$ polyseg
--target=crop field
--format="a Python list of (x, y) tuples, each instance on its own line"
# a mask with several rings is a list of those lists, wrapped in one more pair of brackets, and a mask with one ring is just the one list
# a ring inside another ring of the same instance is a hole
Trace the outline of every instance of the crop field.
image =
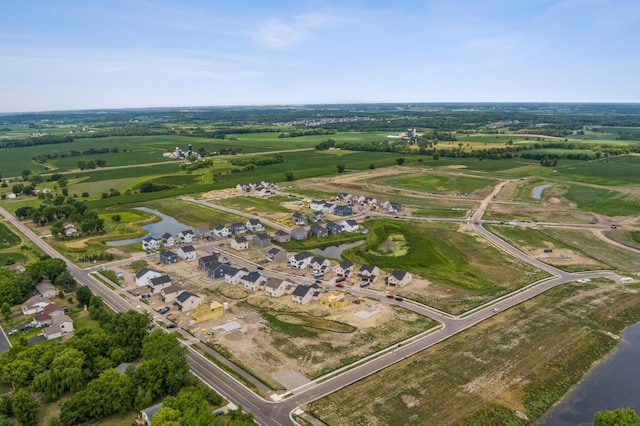
[(413, 174), (405, 174), (393, 176), (375, 178), (370, 182), (381, 185), (385, 185), (418, 191), (442, 193), (469, 194), (476, 192), (485, 195), (489, 193), (497, 181), (492, 179), (472, 176), (465, 176), (449, 174), (434, 174), (417, 175)]
[(211, 209), (192, 203), (186, 201), (171, 199), (159, 199), (145, 202), (144, 206), (154, 209), (175, 218), (181, 222), (188, 224), (194, 227), (205, 226), (212, 228), (219, 225), (227, 225), (234, 222), (246, 222), (245, 218), (217, 210)]
[(401, 290), (401, 294), (446, 311), (457, 314), (546, 276), (544, 272), (538, 270), (505, 254), (479, 237), (463, 232), (458, 232), (458, 225), (438, 223), (410, 222), (400, 222), (388, 220), (369, 220), (364, 223), (369, 231), (365, 245), (347, 250), (343, 256), (357, 264), (371, 264), (389, 272), (394, 269), (404, 270), (431, 282), (425, 287), (412, 284)]
[(553, 229), (545, 229), (545, 234), (570, 246), (577, 248), (588, 256), (612, 267), (632, 272), (640, 272), (640, 255), (637, 250), (620, 248), (612, 245), (605, 245), (605, 242), (592, 233), (581, 230)]
[(575, 203), (579, 209), (609, 216), (625, 216), (634, 215), (640, 213), (640, 205), (639, 201), (626, 194), (601, 188), (578, 185), (571, 185), (564, 196), (569, 200)]
[[(636, 291), (615, 283), (603, 281), (586, 284), (566, 284), (487, 320), (441, 343), (311, 404), (311, 412), (327, 424), (336, 425), (362, 426), (375, 424), (394, 425), (419, 424), (458, 425), (525, 425), (539, 417), (588, 371), (597, 360), (607, 354), (619, 341), (607, 336), (607, 332), (619, 333), (624, 327), (640, 319), (640, 296)], [(516, 410), (525, 414), (529, 421), (518, 418)]]
[(216, 201), (216, 203), (224, 206), (254, 214), (262, 214), (270, 212), (283, 213), (292, 213), (292, 211), (281, 204), (291, 201), (290, 197), (280, 196), (272, 196), (264, 198), (249, 196), (239, 196), (237, 197), (229, 198)]

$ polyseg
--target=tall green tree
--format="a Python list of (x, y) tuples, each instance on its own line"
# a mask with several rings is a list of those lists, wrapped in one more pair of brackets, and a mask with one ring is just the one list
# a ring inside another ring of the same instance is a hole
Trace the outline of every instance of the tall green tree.
[(12, 409), (18, 423), (25, 426), (34, 426), (37, 422), (37, 414), (41, 405), (36, 401), (31, 399), (30, 392), (24, 388), (19, 389), (13, 394), (11, 399), (12, 403)]
[(594, 426), (640, 426), (640, 417), (633, 409), (627, 408), (620, 408), (622, 409), (600, 411), (595, 414), (594, 421)]

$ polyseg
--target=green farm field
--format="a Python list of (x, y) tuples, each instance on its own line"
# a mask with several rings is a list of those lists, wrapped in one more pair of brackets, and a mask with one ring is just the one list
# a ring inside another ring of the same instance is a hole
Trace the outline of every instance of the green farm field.
[(497, 180), (473, 176), (468, 176), (449, 174), (426, 174), (418, 175), (406, 173), (407, 174), (375, 178), (371, 180), (371, 183), (424, 192), (467, 194), (473, 193), (477, 191), (478, 195), (485, 195), (489, 193), (498, 182)]
[(217, 204), (250, 213), (255, 214), (271, 212), (282, 213), (292, 213), (293, 211), (281, 205), (284, 203), (291, 201), (291, 198), (283, 196), (271, 196), (267, 198), (262, 198), (250, 196), (239, 196), (237, 197), (229, 198), (216, 201)]
[(569, 200), (576, 203), (577, 207), (582, 210), (610, 216), (628, 216), (640, 213), (640, 203), (638, 199), (627, 194), (602, 188), (579, 185), (571, 185), (564, 195)]
[(562, 167), (558, 168), (558, 175), (573, 181), (600, 185), (613, 186), (618, 186), (632, 184), (640, 184), (640, 155), (621, 155), (623, 156), (612, 157), (591, 162), (580, 162), (569, 167)]

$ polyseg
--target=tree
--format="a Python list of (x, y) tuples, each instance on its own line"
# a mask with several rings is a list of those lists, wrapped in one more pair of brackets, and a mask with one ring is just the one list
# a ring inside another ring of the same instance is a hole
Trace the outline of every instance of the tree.
[(336, 165), (336, 166), (338, 173), (343, 173), (345, 169), (345, 164), (341, 163), (340, 163)]
[(288, 171), (284, 172), (285, 179), (288, 181), (293, 181), (294, 179), (294, 175), (293, 171)]
[(64, 235), (64, 227), (62, 221), (58, 221), (53, 223), (50, 229), (50, 233), (55, 237), (59, 237), (63, 235)]
[(405, 158), (401, 157), (397, 158), (396, 157), (396, 161), (397, 165), (403, 165), (405, 162)]
[(91, 290), (87, 287), (85, 286), (81, 286), (76, 293), (76, 297), (79, 303), (83, 306), (89, 306), (91, 299), (93, 295)]
[(6, 302), (2, 302), (2, 305), (0, 309), (4, 317), (6, 322), (10, 322), (11, 320), (11, 306), (8, 302), (4, 301)]
[(61, 288), (68, 289), (77, 287), (76, 286), (76, 282), (74, 278), (73, 278), (68, 270), (66, 270), (59, 274), (56, 278), (54, 282), (56, 286), (56, 287)]
[(48, 402), (57, 400), (64, 392), (68, 391), (77, 392), (83, 387), (84, 379), (83, 367), (85, 358), (84, 354), (75, 348), (67, 347), (57, 353), (48, 369), (34, 377), (33, 383), (34, 389), (44, 393)]
[(18, 422), (22, 425), (29, 426), (36, 425), (36, 417), (40, 406), (38, 402), (31, 399), (30, 392), (24, 388), (20, 388), (12, 395), (12, 409)]
[(621, 409), (600, 411), (595, 414), (594, 421), (594, 426), (640, 426), (640, 417), (633, 409), (627, 408), (619, 408)]
[(375, 169), (376, 165), (375, 167), (375, 163), (372, 162), (369, 166), (369, 170), (370, 168), (371, 170)]
[(121, 219), (121, 215), (117, 214), (115, 214), (111, 216), (111, 220), (115, 223), (120, 223)]

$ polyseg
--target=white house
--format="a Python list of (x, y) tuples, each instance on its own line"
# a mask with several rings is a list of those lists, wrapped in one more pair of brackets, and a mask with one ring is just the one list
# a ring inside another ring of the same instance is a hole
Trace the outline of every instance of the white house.
[(325, 201), (321, 200), (313, 200), (312, 202), (311, 200), (310, 208), (313, 210), (318, 211), (322, 211), (324, 207), (325, 203)]
[(361, 266), (361, 267), (358, 273), (358, 277), (364, 281), (373, 282), (377, 280), (380, 275), (380, 271), (378, 267), (371, 265), (365, 264)]
[(248, 240), (244, 237), (237, 237), (232, 239), (231, 238), (230, 247), (232, 248), (239, 251), (239, 250), (243, 250), (249, 248), (249, 244)]
[(220, 238), (229, 236), (230, 234), (230, 230), (224, 225), (220, 225), (215, 227), (214, 226), (213, 233), (216, 237), (220, 237)]
[(386, 279), (386, 284), (392, 286), (398, 287), (402, 287), (408, 284), (412, 281), (412, 275), (408, 272), (400, 270), (394, 270)]
[(261, 232), (265, 230), (264, 226), (263, 225), (259, 219), (249, 219), (246, 223), (246, 227), (248, 231), (255, 232)]
[(249, 271), (245, 269), (228, 268), (228, 269), (225, 273), (224, 278), (225, 282), (229, 283), (234, 285), (240, 283), (241, 279), (245, 276), (249, 274)]
[(328, 259), (321, 257), (313, 257), (311, 261), (309, 266), (315, 271), (323, 272), (330, 266), (330, 262)]
[(301, 269), (307, 268), (311, 262), (312, 258), (311, 254), (306, 252), (302, 252), (290, 257), (289, 260), (289, 264), (293, 267)]
[(333, 213), (336, 206), (332, 203), (328, 203), (328, 202), (323, 205), (322, 212), (329, 214), (331, 214)]
[(167, 275), (163, 275), (158, 277), (150, 278), (148, 287), (150, 292), (154, 294), (159, 294), (165, 289), (171, 286), (172, 284), (171, 278)]
[(58, 291), (54, 285), (48, 280), (45, 280), (35, 285), (36, 290), (42, 297), (47, 298), (51, 298), (55, 297), (58, 293)]
[(160, 248), (160, 242), (158, 239), (151, 237), (147, 237), (142, 240), (142, 249), (146, 251), (147, 250), (156, 250)]
[(273, 278), (265, 283), (265, 295), (273, 297), (279, 297), (284, 295), (287, 287), (290, 283), (287, 281), (275, 278)]
[(60, 337), (74, 331), (73, 322), (69, 316), (63, 314), (54, 317), (50, 326), (43, 329), (42, 335), (48, 340)]
[(315, 284), (310, 286), (302, 285), (298, 285), (294, 290), (292, 294), (292, 302), (299, 304), (307, 304), (315, 298), (317, 299), (319, 296), (319, 286)]
[(145, 268), (144, 268), (135, 274), (135, 282), (136, 286), (141, 287), (147, 286), (152, 278), (160, 277), (162, 274), (159, 272)]
[(182, 287), (175, 285), (171, 285), (161, 291), (161, 297), (163, 301), (163, 302), (168, 303), (174, 301), (181, 293), (185, 291)]
[(45, 307), (51, 303), (50, 300), (39, 295), (37, 295), (30, 298), (22, 304), (22, 311), (24, 315), (31, 315), (42, 311)]
[(164, 247), (172, 247), (175, 245), (176, 241), (175, 237), (169, 233), (164, 233), (162, 236), (162, 243)]
[(184, 230), (182, 231), (178, 234), (178, 238), (181, 243), (192, 243), (195, 237), (195, 234), (193, 230), (189, 229), (188, 230)]
[(196, 260), (196, 250), (193, 246), (189, 245), (188, 246), (184, 246), (179, 248), (177, 251), (177, 255), (182, 259), (185, 261), (192, 261)]
[(346, 220), (344, 220), (339, 223), (344, 231), (354, 233), (359, 232), (359, 227), (358, 223), (354, 220), (350, 219)]
[(187, 312), (196, 309), (203, 301), (201, 297), (188, 291), (184, 291), (176, 297), (175, 302), (178, 306), (179, 310), (182, 312)]
[(337, 265), (333, 267), (334, 275), (337, 277), (347, 277), (353, 272), (354, 268), (354, 264), (348, 260), (344, 260)]

